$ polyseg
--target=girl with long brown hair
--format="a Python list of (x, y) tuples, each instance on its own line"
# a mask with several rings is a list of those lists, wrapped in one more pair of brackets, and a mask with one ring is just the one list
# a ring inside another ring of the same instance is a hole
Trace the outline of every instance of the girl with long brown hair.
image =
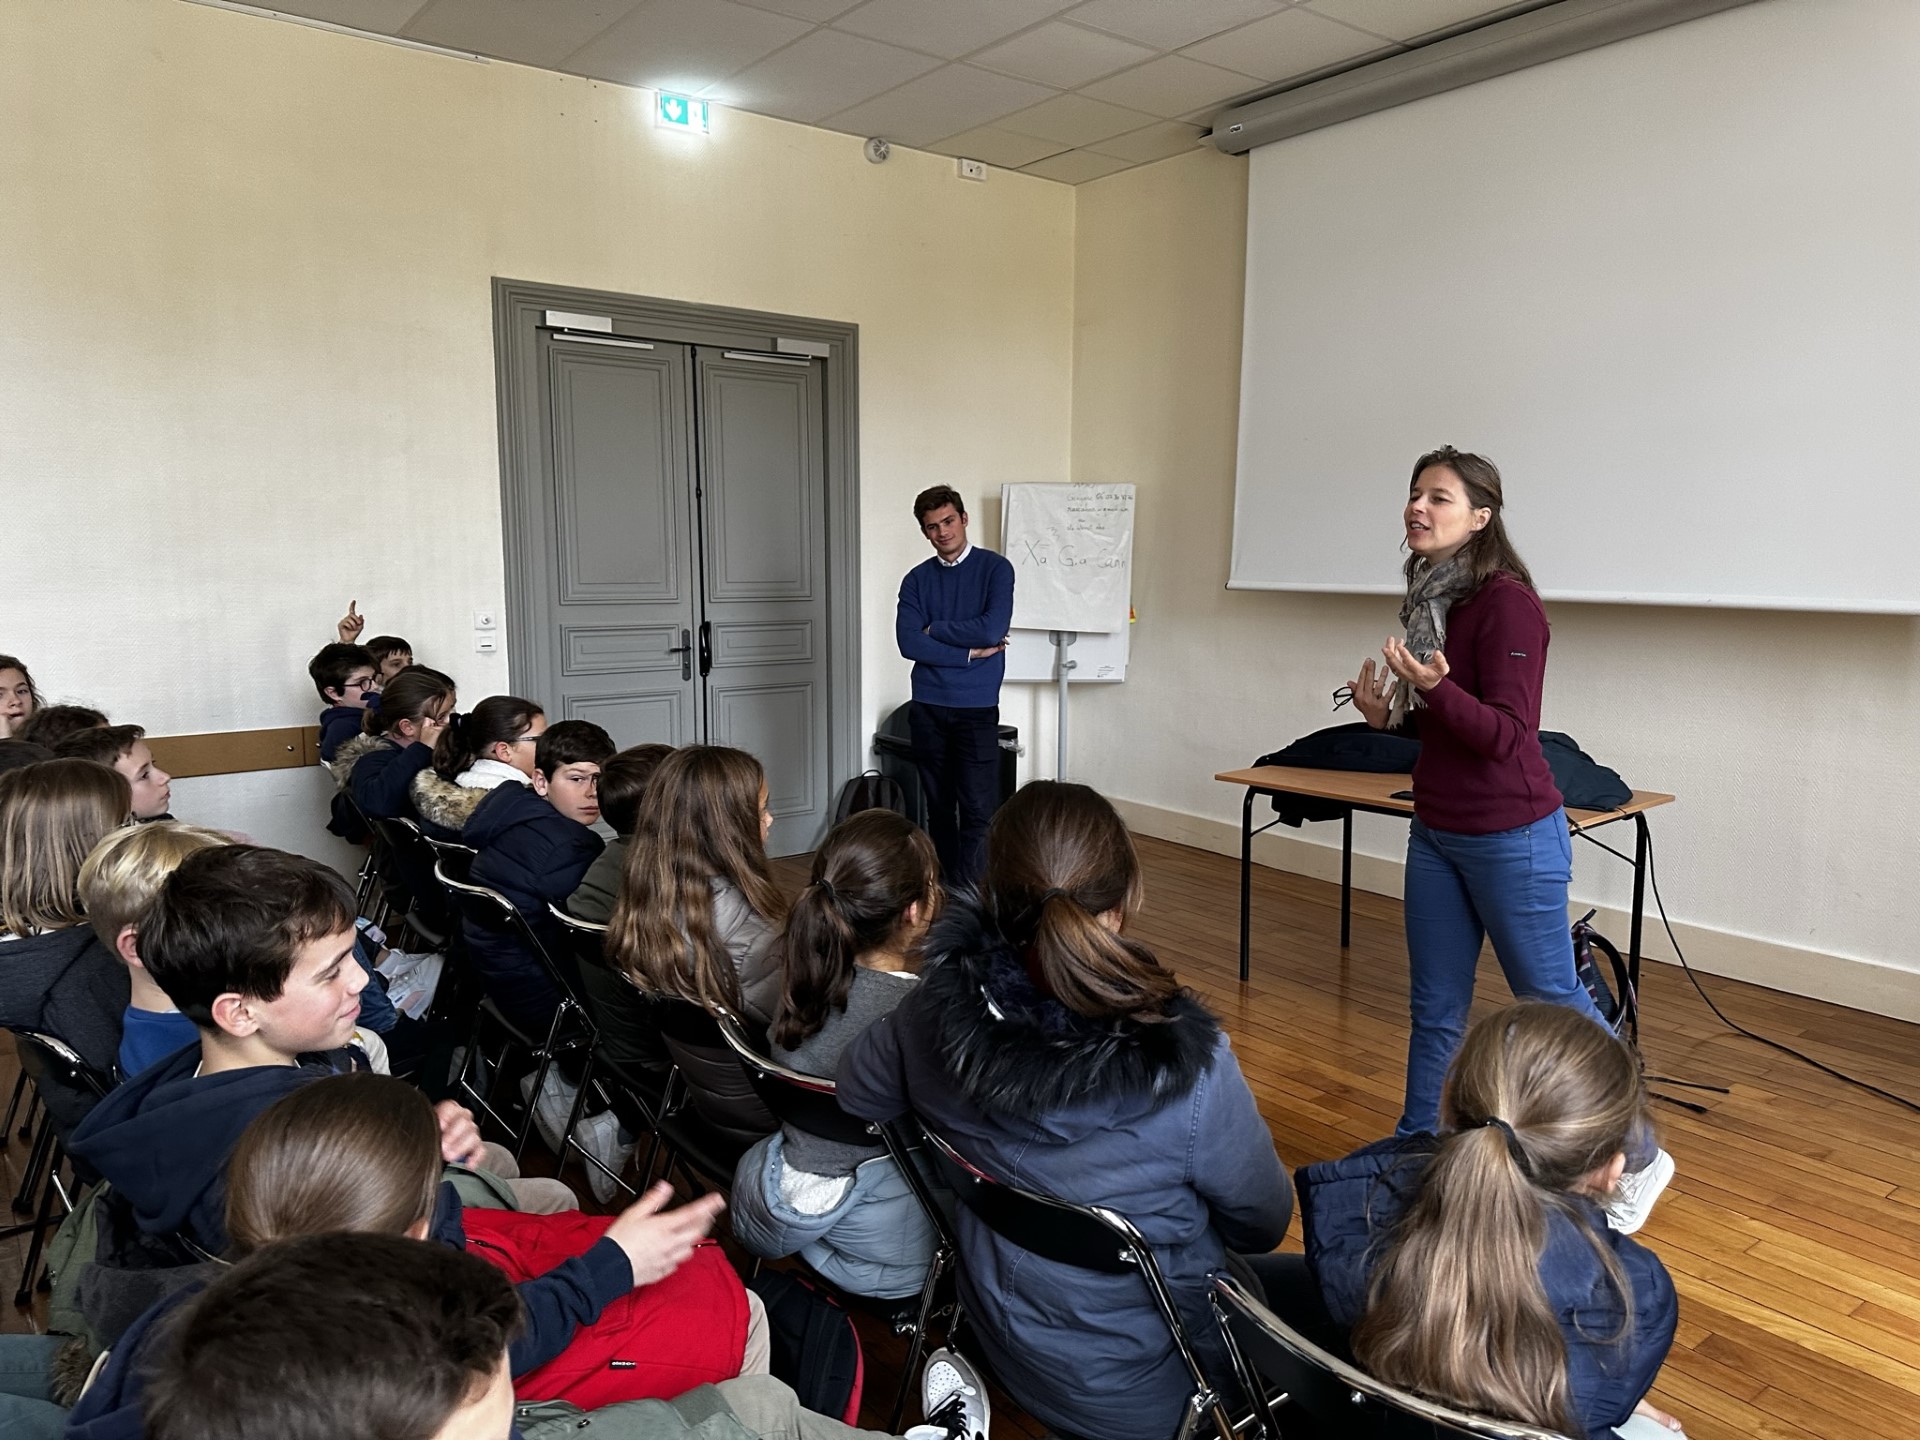
[[(814, 857), (810, 882), (793, 904), (778, 948), (785, 980), (771, 1033), (773, 1059), (803, 1073), (831, 1076), (843, 1051), (864, 1030), (903, 1001), (918, 983), (911, 957), (934, 914), (939, 896), (939, 861), (929, 836), (891, 810), (873, 809), (854, 814), (834, 827)], [(789, 1124), (748, 1151), (735, 1170), (733, 1233), (750, 1252), (768, 1259), (799, 1253), (816, 1270), (851, 1293), (888, 1298), (919, 1293), (937, 1240), (919, 1202), (881, 1144), (850, 1145), (810, 1134)]]
[(1626, 1044), (1572, 1009), (1526, 1001), (1479, 1021), (1468, 1034), (1444, 1083), (1442, 1135), (1387, 1140), (1300, 1173), (1308, 1265), (1335, 1324), (1351, 1327), (1354, 1357), (1379, 1378), (1460, 1408), (1579, 1436), (1608, 1437), (1618, 1426), (1679, 1428), (1644, 1400), (1673, 1340), (1678, 1308), (1672, 1283), (1656, 1255), (1607, 1226), (1603, 1207), (1624, 1171), (1630, 1138), (1647, 1126), (1646, 1097), (1637, 1058)]
[[(910, 1111), (978, 1166), (1005, 1182), (1126, 1215), (1149, 1239), (1216, 1385), (1233, 1383), (1206, 1301), (1207, 1279), (1236, 1251), (1266, 1252), (1282, 1238), (1291, 1212), (1291, 1190), (1268, 1131), (1218, 1022), (1130, 928), (1144, 900), (1139, 861), (1125, 826), (1111, 804), (1086, 786), (1041, 781), (1017, 791), (990, 824), (980, 894), (952, 896), (922, 945), (923, 975), (913, 994), (862, 1033), (842, 1056), (836, 1076), (841, 1108), (870, 1121), (891, 1121)], [(1054, 1428), (1104, 1440), (1162, 1440), (1176, 1430), (1193, 1383), (1138, 1275), (1097, 1275), (1020, 1251), (962, 1207), (956, 1218), (964, 1299), (994, 1374), (1023, 1407)]]

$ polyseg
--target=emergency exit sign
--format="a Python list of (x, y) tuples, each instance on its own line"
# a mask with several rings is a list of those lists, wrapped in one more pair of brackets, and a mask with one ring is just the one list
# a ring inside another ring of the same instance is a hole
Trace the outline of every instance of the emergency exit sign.
[(689, 133), (707, 133), (709, 129), (708, 101), (665, 92), (659, 92), (657, 108), (657, 122), (661, 127)]

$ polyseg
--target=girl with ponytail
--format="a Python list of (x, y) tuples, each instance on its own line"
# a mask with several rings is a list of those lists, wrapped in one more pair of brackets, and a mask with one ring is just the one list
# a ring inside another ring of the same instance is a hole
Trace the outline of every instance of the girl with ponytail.
[(415, 775), (410, 788), (411, 801), (422, 821), (447, 833), (447, 839), (456, 837), (485, 796), (504, 782), (531, 785), (537, 742), (548, 726), (540, 705), (518, 697), (499, 695), (485, 698), (468, 714), (451, 713), (434, 747), (432, 764)]
[(410, 797), (411, 780), (432, 762), (434, 750), (458, 701), (453, 679), (427, 667), (411, 667), (399, 673), (381, 692), (380, 704), (365, 711), (364, 734), (339, 746), (332, 764), (333, 773), (349, 791), (362, 812), (372, 819), (415, 818)]
[(1383, 1380), (1473, 1412), (1587, 1437), (1655, 1435), (1680, 1427), (1644, 1400), (1674, 1338), (1678, 1304), (1667, 1272), (1652, 1252), (1608, 1227), (1602, 1208), (1621, 1178), (1631, 1138), (1647, 1127), (1646, 1099), (1637, 1059), (1626, 1044), (1575, 1011), (1543, 1002), (1522, 1002), (1473, 1026), (1445, 1079), (1442, 1135), (1388, 1140), (1300, 1173), (1307, 1262), (1335, 1324), (1352, 1327), (1352, 1350), (1359, 1363)]
[[(841, 1108), (870, 1121), (890, 1121), (910, 1112), (995, 1178), (1080, 1204), (1109, 1207), (1133, 1221), (1152, 1245), (1213, 1382), (1229, 1390), (1234, 1382), (1206, 1302), (1208, 1279), (1236, 1251), (1265, 1252), (1280, 1241), (1291, 1213), (1291, 1191), (1271, 1138), (1219, 1024), (1129, 928), (1144, 899), (1139, 862), (1123, 822), (1108, 802), (1087, 786), (1035, 781), (1010, 799), (991, 822), (979, 895), (952, 897), (922, 944), (923, 977), (907, 1000), (865, 1030), (843, 1054), (836, 1075)], [(1160, 1440), (1176, 1431), (1193, 1383), (1138, 1275), (1097, 1275), (1017, 1250), (962, 1206), (957, 1213), (962, 1295), (995, 1376), (1024, 1408), (1057, 1430), (1109, 1440)]]
[[(937, 907), (939, 863), (928, 835), (890, 810), (859, 811), (835, 827), (814, 857), (810, 882), (791, 907), (779, 947), (784, 984), (771, 1032), (773, 1059), (803, 1073), (830, 1076), (848, 1044), (907, 997), (918, 982), (908, 960)], [(788, 1125), (750, 1149), (737, 1166), (732, 1206), (734, 1234), (750, 1252), (768, 1259), (799, 1253), (815, 1269), (849, 1292), (892, 1299), (919, 1293), (936, 1239), (919, 1203), (881, 1144), (850, 1145), (811, 1135)]]

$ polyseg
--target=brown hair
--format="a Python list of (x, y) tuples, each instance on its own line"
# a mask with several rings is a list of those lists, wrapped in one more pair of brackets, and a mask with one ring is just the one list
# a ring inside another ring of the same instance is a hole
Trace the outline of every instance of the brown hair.
[(598, 794), (603, 819), (621, 837), (631, 836), (637, 825), (641, 799), (658, 765), (675, 748), (666, 744), (649, 743), (631, 747), (614, 755), (602, 765), (599, 779)]
[(146, 736), (145, 728), (135, 725), (100, 725), (78, 731), (60, 740), (53, 750), (57, 757), (91, 760), (111, 767), (131, 752), (133, 746)]
[[(1506, 572), (1533, 589), (1532, 576), (1506, 533), (1502, 517), (1504, 502), (1501, 476), (1493, 461), (1481, 455), (1460, 451), (1449, 445), (1425, 453), (1415, 462), (1409, 484), (1410, 490), (1428, 468), (1445, 467), (1459, 477), (1471, 508), (1491, 511), (1488, 523), (1470, 536), (1457, 555), (1468, 565), (1474, 592), (1495, 573)], [(1409, 555), (1403, 570), (1409, 589), (1429, 562), (1417, 555)]]
[(456, 697), (456, 689), (451, 677), (421, 665), (401, 670), (382, 691), (379, 706), (366, 709), (363, 725), (364, 732), (373, 735), (387, 735), (394, 725), (403, 720), (417, 721), (437, 711), (450, 711)]
[(1117, 910), (1125, 920), (1137, 912), (1144, 898), (1140, 867), (1129, 832), (1111, 804), (1089, 786), (1037, 780), (1022, 788), (999, 810), (990, 827), (981, 897), (990, 918), (1025, 958), (1036, 985), (1076, 1013), (1099, 1020), (1125, 1018), (1148, 1023), (1160, 1022), (1181, 987), (1146, 945), (1107, 928), (1098, 917)]
[(259, 1114), (247, 1127), (234, 1149), (227, 1171), (226, 1223), (233, 1253), (237, 1258), (289, 1237), (344, 1231), (401, 1234), (433, 1212), (442, 1173), (438, 1120), (426, 1096), (403, 1081), (369, 1072), (356, 1072), (319, 1079), (288, 1094)]
[(66, 738), (81, 731), (110, 723), (105, 713), (91, 707), (73, 704), (59, 704), (37, 707), (21, 728), (16, 738), (53, 748)]
[(784, 971), (783, 989), (771, 1030), (773, 1041), (791, 1051), (824, 1027), (834, 1010), (845, 1010), (857, 957), (884, 947), (899, 936), (908, 910), (915, 902), (931, 908), (940, 893), (937, 855), (926, 833), (891, 810), (871, 809), (853, 814), (834, 827), (814, 857), (810, 881), (789, 913), (782, 943)]
[(20, 672), (28, 688), (30, 701), (29, 717), (45, 702), (25, 662), (13, 655), (0, 653), (0, 672), (11, 669)]
[(545, 715), (543, 708), (535, 702), (513, 696), (497, 695), (486, 697), (466, 715), (451, 714), (434, 750), (432, 768), (447, 782), (456, 784), (459, 775), (469, 769), (497, 743), (511, 743), (527, 735), (535, 718)]
[(215, 830), (175, 821), (159, 821), (114, 829), (93, 848), (78, 872), (77, 889), (90, 925), (101, 942), (111, 948), (123, 928), (137, 926), (169, 876), (191, 854), (210, 847), (235, 843), (231, 836)]
[(760, 795), (766, 779), (759, 761), (743, 750), (698, 744), (678, 749), (661, 761), (643, 797), (641, 812), (624, 860), (622, 886), (610, 918), (605, 950), (610, 960), (647, 990), (738, 1011), (741, 1002), (738, 972), (714, 929), (712, 880), (718, 878), (736, 885), (752, 909), (774, 926), (784, 921), (786, 906), (770, 875), (760, 829)]
[(1624, 1150), (1630, 1132), (1645, 1119), (1646, 1093), (1631, 1049), (1593, 1019), (1567, 1007), (1525, 1000), (1472, 1026), (1449, 1072), (1441, 1106), (1448, 1132), (1423, 1171), (1418, 1196), (1395, 1228), (1370, 1281), (1367, 1311), (1351, 1336), (1354, 1355), (1379, 1378), (1467, 1409), (1572, 1434), (1585, 1433), (1573, 1411), (1564, 1338), (1539, 1279), (1539, 1262), (1552, 1210), (1564, 1211), (1587, 1234), (1616, 1292), (1628, 1297), (1627, 1277), (1570, 1192)]
[(914, 502), (914, 514), (917, 522), (924, 522), (926, 516), (939, 508), (951, 505), (963, 519), (967, 514), (965, 502), (959, 492), (952, 487), (943, 484), (927, 488), (917, 495)]
[(111, 767), (88, 760), (58, 758), (0, 774), (0, 930), (22, 936), (70, 927), (84, 919), (77, 887), (82, 866), (90, 851), (106, 834), (129, 821), (132, 801), (130, 783)]

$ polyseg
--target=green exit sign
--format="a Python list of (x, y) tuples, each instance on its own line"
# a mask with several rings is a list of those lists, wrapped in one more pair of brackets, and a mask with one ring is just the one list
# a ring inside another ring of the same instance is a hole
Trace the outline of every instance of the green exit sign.
[(708, 101), (665, 92), (659, 92), (657, 106), (657, 123), (665, 128), (691, 133), (707, 133), (709, 129)]

